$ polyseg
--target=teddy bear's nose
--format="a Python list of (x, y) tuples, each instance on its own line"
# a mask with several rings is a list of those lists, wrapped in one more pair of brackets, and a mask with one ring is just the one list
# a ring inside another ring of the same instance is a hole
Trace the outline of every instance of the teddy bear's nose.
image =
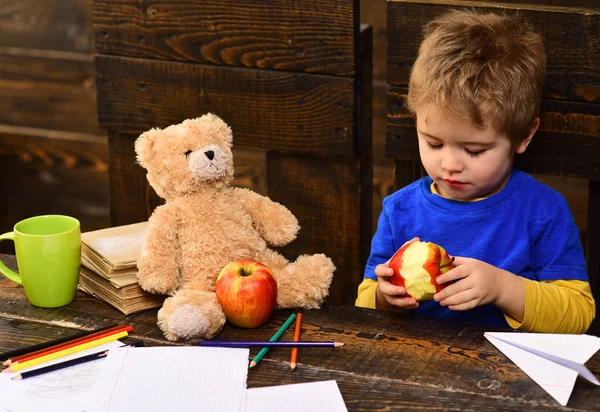
[(209, 160), (213, 160), (214, 156), (214, 151), (210, 150), (209, 151), (205, 151), (204, 153)]

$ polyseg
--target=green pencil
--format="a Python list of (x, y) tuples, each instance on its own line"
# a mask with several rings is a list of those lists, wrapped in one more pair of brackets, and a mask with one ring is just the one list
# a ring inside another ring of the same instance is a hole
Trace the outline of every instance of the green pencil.
[[(297, 314), (291, 314), (287, 320), (283, 324), (275, 334), (271, 337), (269, 341), (272, 342), (277, 341), (283, 334), (295, 319)], [(267, 347), (263, 347), (260, 352), (256, 355), (250, 363), (249, 368), (255, 367), (268, 351), (270, 349)]]

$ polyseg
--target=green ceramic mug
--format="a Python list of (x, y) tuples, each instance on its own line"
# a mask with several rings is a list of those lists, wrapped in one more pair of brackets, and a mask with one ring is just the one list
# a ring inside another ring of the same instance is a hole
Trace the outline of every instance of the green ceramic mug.
[(73, 217), (58, 215), (47, 215), (28, 218), (17, 223), (13, 231), (0, 235), (0, 241), (6, 239), (14, 241), (19, 274), (13, 271), (0, 261), (0, 272), (9, 279), (23, 286), (28, 300), (32, 305), (48, 308), (63, 306), (69, 303), (74, 299), (79, 276), (79, 270), (81, 258), (81, 243), (80, 222)]

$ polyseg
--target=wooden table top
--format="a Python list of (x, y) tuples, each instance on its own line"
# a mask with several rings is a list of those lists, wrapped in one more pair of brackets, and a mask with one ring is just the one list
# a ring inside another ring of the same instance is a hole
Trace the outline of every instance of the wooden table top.
[[(298, 366), (294, 372), (289, 367), (290, 350), (275, 348), (270, 350), (257, 367), (249, 371), (248, 387), (256, 387), (336, 379), (349, 411), (369, 410), (420, 410), (433, 408), (441, 410), (472, 411), (504, 410), (511, 411), (534, 410), (565, 410), (556, 401), (484, 338), (483, 332), (496, 329), (474, 324), (442, 322), (430, 319), (412, 318), (399, 314), (346, 306), (334, 307), (326, 305), (321, 309), (303, 312), (303, 339), (345, 342), (345, 346), (338, 349), (307, 349), (299, 351)], [(70, 335), (80, 330), (90, 330), (114, 323), (125, 323), (133, 326), (131, 337), (144, 340), (147, 346), (172, 344), (165, 339), (156, 324), (156, 309), (126, 316), (110, 306), (82, 292), (78, 292), (75, 301), (64, 307), (53, 309), (36, 308), (28, 303), (22, 287), (0, 276), (0, 352)], [(281, 310), (263, 327), (252, 330), (239, 329), (228, 324), (217, 338), (225, 340), (268, 340), (292, 311)], [(579, 378), (567, 406), (572, 410), (600, 410), (600, 389)], [(596, 376), (600, 376), (600, 355), (596, 354), (586, 365)], [(1, 259), (10, 267), (15, 268), (14, 256), (0, 255)], [(293, 328), (289, 329), (283, 339), (292, 338)], [(251, 349), (252, 357), (259, 349)], [(195, 344), (191, 341), (177, 344)]]

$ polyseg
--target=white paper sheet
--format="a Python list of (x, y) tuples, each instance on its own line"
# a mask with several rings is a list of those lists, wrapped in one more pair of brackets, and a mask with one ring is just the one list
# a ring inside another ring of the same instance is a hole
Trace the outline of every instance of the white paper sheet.
[(600, 338), (588, 335), (568, 335), (531, 333), (487, 332), (483, 335), (539, 385), (563, 406), (567, 405), (578, 375), (597, 385), (600, 383), (596, 378), (583, 364), (600, 349)]
[(197, 347), (146, 347), (144, 348), (122, 348), (111, 350), (106, 360), (96, 391), (98, 410), (103, 412), (114, 411), (178, 411), (237, 411), (241, 409), (246, 387), (249, 349), (241, 349)]
[(271, 412), (275, 411), (296, 412), (346, 412), (347, 410), (344, 401), (337, 384), (334, 380), (325, 381), (247, 389), (246, 394), (245, 407), (244, 412)]
[[(80, 412), (87, 411), (90, 404), (90, 397), (93, 392), (100, 374), (102, 366), (106, 359), (102, 358), (97, 360), (55, 371), (42, 375), (21, 380), (11, 380), (16, 373), (0, 373), (0, 412), (29, 412), (33, 411), (56, 412)], [(39, 365), (19, 371), (19, 373), (37, 369), (67, 360), (118, 347), (124, 345), (120, 341), (115, 341)]]

